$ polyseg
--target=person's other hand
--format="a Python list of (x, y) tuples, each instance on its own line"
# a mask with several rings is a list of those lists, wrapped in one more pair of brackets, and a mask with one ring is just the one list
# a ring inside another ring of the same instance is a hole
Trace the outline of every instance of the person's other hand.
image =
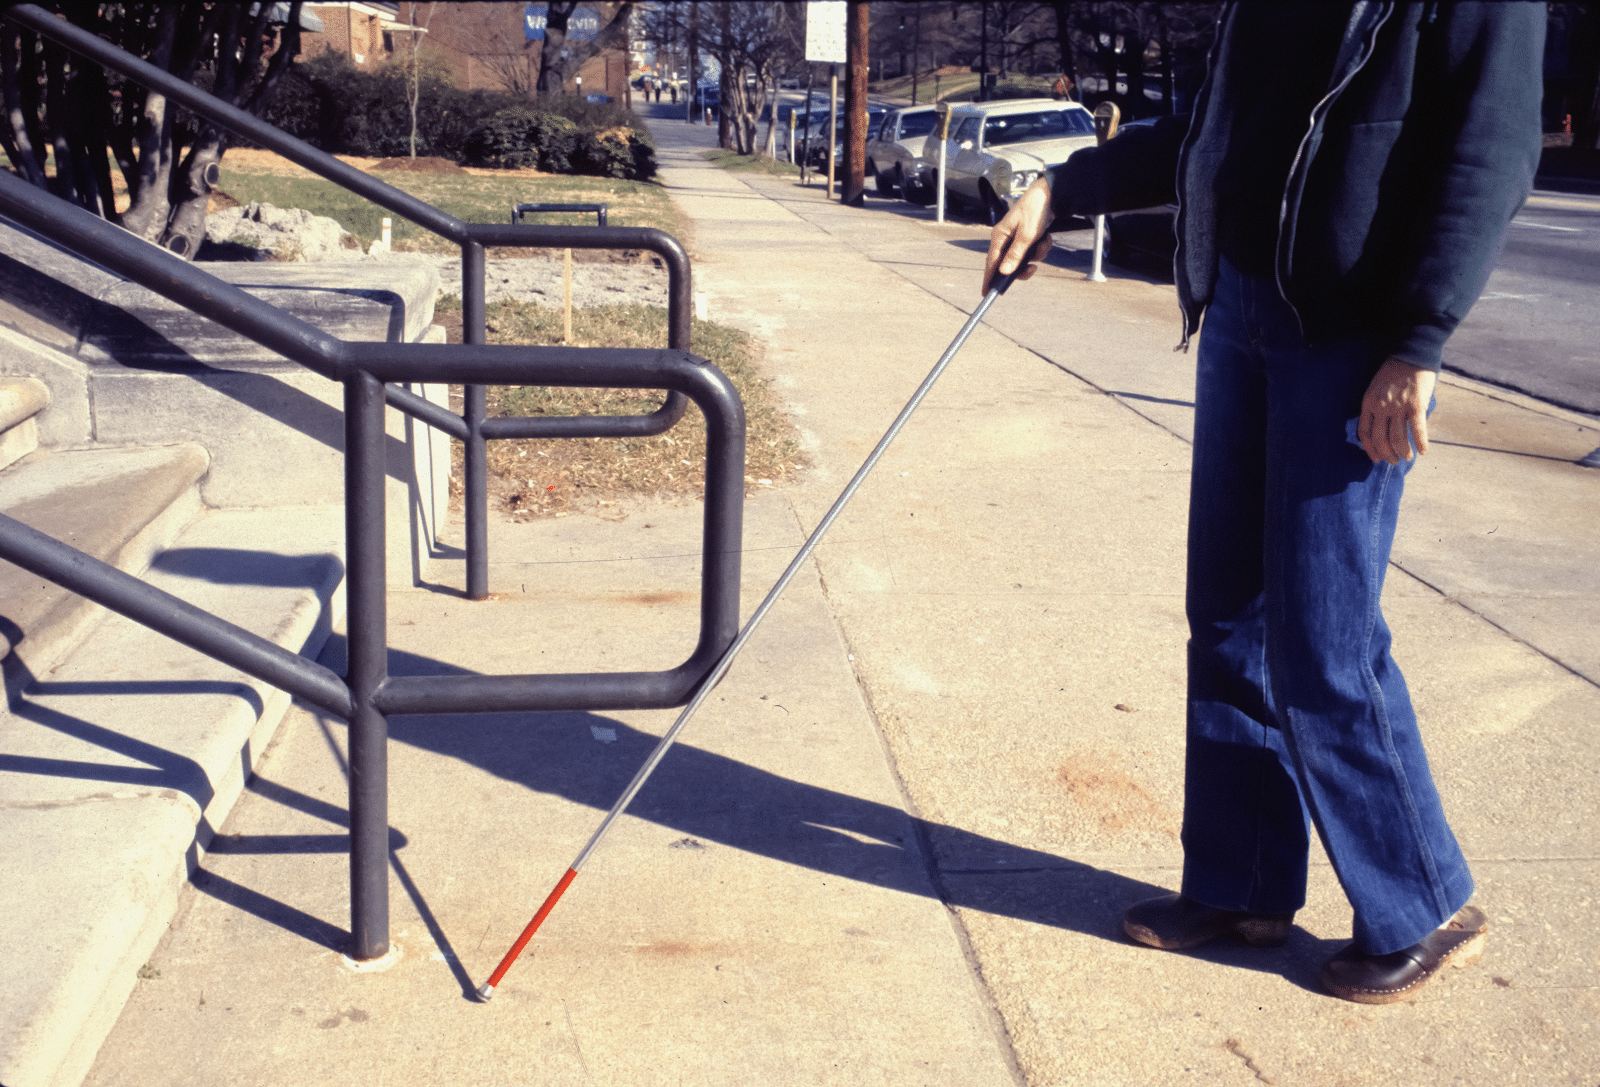
[(1008, 274), (1022, 268), (1017, 278), (1024, 281), (1032, 276), (1038, 262), (1044, 259), (1052, 245), (1049, 228), (1053, 220), (1050, 188), (1041, 178), (1034, 182), (992, 229), (990, 245), (986, 259), (980, 294), (986, 296), (995, 273)]
[(1438, 376), (1433, 371), (1422, 369), (1395, 358), (1389, 358), (1374, 376), (1363, 398), (1358, 433), (1362, 447), (1373, 463), (1384, 461), (1394, 464), (1411, 459), (1413, 444), (1418, 456), (1429, 452), (1426, 416)]

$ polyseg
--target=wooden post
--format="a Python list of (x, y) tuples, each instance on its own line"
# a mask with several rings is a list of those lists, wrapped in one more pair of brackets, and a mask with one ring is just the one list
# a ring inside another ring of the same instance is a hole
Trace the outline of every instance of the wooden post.
[(845, 89), (845, 183), (838, 199), (852, 208), (859, 208), (867, 202), (867, 78), (869, 74), (870, 48), (867, 36), (867, 0), (850, 0), (850, 20), (845, 28), (845, 47), (850, 59), (850, 81)]
[(563, 258), (564, 316), (564, 328), (563, 345), (573, 345), (572, 316), (572, 273), (573, 269), (572, 252), (571, 248), (565, 248)]
[(866, 0), (850, 0), (848, 8), (847, 41), (848, 71), (845, 141), (845, 174), (840, 201), (848, 206), (859, 207), (864, 205), (865, 187), (865, 151), (869, 65), (869, 8)]
[(826, 197), (831, 200), (833, 194), (836, 174), (836, 152), (837, 144), (835, 137), (838, 125), (838, 88), (837, 65), (830, 65), (830, 93), (829, 120), (825, 136), (827, 159), (827, 178)]

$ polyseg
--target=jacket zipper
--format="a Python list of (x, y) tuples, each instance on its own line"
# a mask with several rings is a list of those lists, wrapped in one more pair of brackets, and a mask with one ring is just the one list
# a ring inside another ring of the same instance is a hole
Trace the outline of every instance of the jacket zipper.
[[(1340, 81), (1313, 107), (1307, 132), (1300, 142), (1290, 168), (1280, 206), (1279, 226), (1274, 264), (1274, 280), (1281, 298), (1294, 314), (1303, 342), (1305, 338), (1304, 323), (1299, 311), (1288, 295), (1285, 271), (1294, 254), (1285, 251), (1285, 234), (1290, 194), (1309, 142), (1322, 123), (1332, 104), (1370, 59), (1374, 52), (1377, 33), (1394, 11), (1391, 3), (1386, 4), (1369, 29), (1361, 52)], [(1352, 24), (1364, 16), (1363, 10), (1371, 0), (1358, 0), (1350, 15)]]

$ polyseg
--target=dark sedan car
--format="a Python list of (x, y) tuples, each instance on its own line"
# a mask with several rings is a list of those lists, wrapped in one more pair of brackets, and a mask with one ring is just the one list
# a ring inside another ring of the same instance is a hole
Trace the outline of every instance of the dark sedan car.
[[(1176, 245), (1175, 225), (1178, 208), (1175, 203), (1110, 214), (1106, 219), (1106, 258), (1114, 264), (1170, 280), (1172, 276)], [(1156, 117), (1130, 121), (1119, 129), (1119, 135), (1128, 130), (1155, 125)]]

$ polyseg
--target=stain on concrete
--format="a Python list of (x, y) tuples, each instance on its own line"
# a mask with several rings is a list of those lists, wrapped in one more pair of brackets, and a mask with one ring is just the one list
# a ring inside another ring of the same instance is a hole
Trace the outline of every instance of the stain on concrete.
[(347, 1010), (322, 1020), (316, 1024), (321, 1029), (331, 1029), (339, 1027), (345, 1020), (354, 1023), (361, 1023), (370, 1020), (370, 1014), (363, 1009), (352, 1007)]
[(1057, 768), (1056, 778), (1064, 787), (1076, 805), (1096, 817), (1103, 828), (1110, 831), (1130, 829), (1157, 830), (1176, 837), (1176, 814), (1152, 797), (1143, 785), (1124, 772), (1083, 759), (1074, 759)]

